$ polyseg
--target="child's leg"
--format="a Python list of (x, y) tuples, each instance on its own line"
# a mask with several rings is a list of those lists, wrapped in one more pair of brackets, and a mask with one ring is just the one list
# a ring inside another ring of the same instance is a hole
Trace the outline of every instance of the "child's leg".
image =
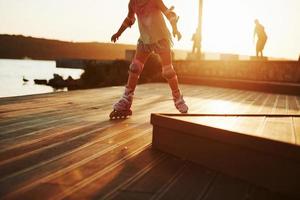
[(137, 50), (133, 60), (129, 68), (129, 74), (127, 83), (126, 88), (128, 88), (134, 91), (138, 82), (139, 77), (144, 67), (144, 65), (150, 54), (149, 52), (145, 52), (138, 50)]
[(135, 89), (138, 82), (139, 77), (143, 69), (145, 63), (150, 54), (149, 52), (145, 52), (141, 51), (138, 49), (134, 58), (129, 68), (129, 74), (127, 84), (123, 95), (121, 99), (115, 104), (114, 105), (114, 110), (120, 111), (125, 110), (129, 110), (131, 106)]
[(188, 110), (188, 108), (184, 101), (178, 85), (178, 80), (177, 75), (173, 67), (172, 62), (172, 58), (171, 51), (168, 51), (164, 52), (160, 52), (159, 54), (161, 58), (162, 64), (162, 73), (163, 77), (167, 80), (172, 91), (172, 93), (175, 105), (178, 110), (182, 113), (186, 113)]
[(176, 73), (173, 67), (172, 62), (171, 52), (162, 52), (164, 53), (159, 53), (162, 63), (162, 73), (163, 77), (167, 80), (172, 91), (173, 96), (179, 93), (178, 79)]

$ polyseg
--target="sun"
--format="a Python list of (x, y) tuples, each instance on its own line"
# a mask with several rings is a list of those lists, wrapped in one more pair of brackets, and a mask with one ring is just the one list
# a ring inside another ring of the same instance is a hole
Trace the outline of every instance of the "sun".
[[(254, 28), (254, 19), (249, 8), (250, 5), (242, 1), (232, 0), (203, 0), (203, 11), (202, 18), (203, 16), (202, 37), (202, 47), (204, 51), (209, 52), (245, 53), (249, 53), (246, 49), (253, 48), (253, 43), (252, 36)], [(179, 26), (182, 30), (184, 36), (184, 40), (182, 46), (190, 49), (192, 45), (191, 37), (196, 31), (198, 23), (198, 9), (199, 7), (198, 0), (184, 1), (174, 1), (168, 0), (167, 3), (173, 2), (177, 7), (178, 14), (181, 16)]]
[(245, 51), (245, 46), (250, 47), (252, 44), (253, 24), (253, 20), (251, 16), (248, 12), (248, 10), (243, 9), (245, 5), (241, 2), (225, 1), (218, 1), (217, 6), (210, 1), (206, 1), (205, 8), (206, 8), (203, 13), (203, 46), (204, 50), (209, 51), (213, 51), (231, 53), (250, 53)]

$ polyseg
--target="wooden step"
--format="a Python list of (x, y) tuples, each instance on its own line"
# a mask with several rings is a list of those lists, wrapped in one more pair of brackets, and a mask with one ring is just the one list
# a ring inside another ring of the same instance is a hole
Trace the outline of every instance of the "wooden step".
[(300, 174), (300, 149), (299, 140), (300, 132), (299, 128), (295, 122), (300, 119), (300, 115), (283, 115), (257, 114), (253, 115), (249, 114), (240, 115), (202, 114), (187, 115), (169, 114), (151, 114), (151, 122), (153, 126), (153, 147), (160, 150), (177, 156), (183, 159), (195, 162), (214, 170), (236, 177), (278, 193), (295, 198), (299, 198), (300, 194), (299, 186)]

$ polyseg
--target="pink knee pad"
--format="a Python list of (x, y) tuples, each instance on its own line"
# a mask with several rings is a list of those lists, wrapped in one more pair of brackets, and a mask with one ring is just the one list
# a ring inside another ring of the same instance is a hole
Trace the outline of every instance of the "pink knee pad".
[(131, 64), (129, 68), (129, 72), (131, 75), (135, 75), (135, 76), (139, 77), (143, 70), (144, 66), (144, 64), (138, 60), (136, 59), (134, 59)]
[(176, 75), (176, 73), (174, 69), (172, 64), (168, 65), (162, 67), (162, 75), (165, 79), (169, 80), (167, 79), (171, 79), (175, 77)]

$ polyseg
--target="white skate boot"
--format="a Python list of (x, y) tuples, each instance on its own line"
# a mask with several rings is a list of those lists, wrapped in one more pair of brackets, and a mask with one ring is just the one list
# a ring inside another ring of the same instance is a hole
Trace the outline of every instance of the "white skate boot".
[(114, 110), (109, 114), (110, 119), (116, 119), (127, 118), (127, 116), (131, 116), (132, 114), (131, 107), (133, 99), (133, 95), (134, 95), (133, 91), (127, 88), (126, 87), (125, 92), (120, 100), (115, 104), (114, 104), (113, 108)]
[(173, 93), (173, 98), (175, 106), (180, 113), (187, 113), (188, 111), (188, 107), (185, 102), (182, 95), (181, 96), (180, 91), (176, 91), (178, 92)]

